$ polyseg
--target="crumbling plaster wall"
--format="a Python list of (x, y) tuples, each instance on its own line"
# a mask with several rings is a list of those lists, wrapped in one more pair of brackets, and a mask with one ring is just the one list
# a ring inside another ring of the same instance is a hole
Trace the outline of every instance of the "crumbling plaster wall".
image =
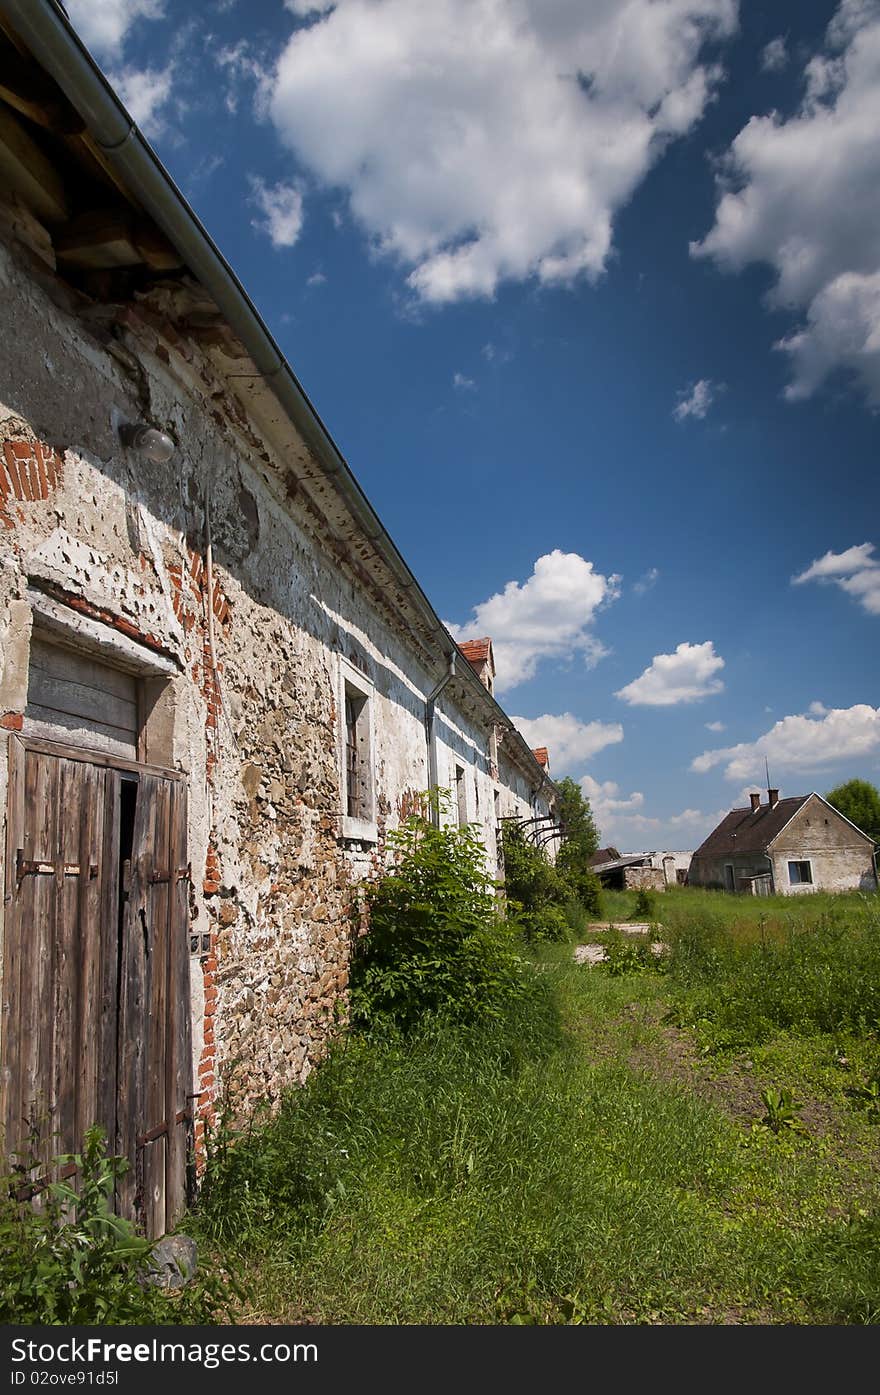
[[(372, 608), (354, 579), (321, 552), (297, 498), (280, 501), (257, 469), (251, 439), (209, 365), (191, 344), (178, 356), (117, 321), (114, 326), (50, 277), (37, 276), (0, 244), (0, 283), (6, 322), (0, 365), (0, 727), (16, 731), (24, 725), (31, 618), (27, 587), (37, 585), (90, 619), (163, 655), (178, 667), (163, 696), (167, 741), (146, 756), (189, 775), (193, 1024), (196, 1078), (204, 1113), (223, 1090), (235, 1109), (276, 1098), (287, 1084), (303, 1080), (326, 1049), (347, 984), (350, 947), (360, 921), (354, 883), (380, 866), (382, 838), (427, 783), (423, 697), (438, 680)], [(347, 845), (341, 838), (341, 733), (337, 697), (340, 654), (373, 682), (378, 844)], [(485, 830), (494, 839), (487, 730), (450, 701), (446, 702), (452, 745), (469, 752), (484, 788)], [(145, 419), (163, 426), (179, 445), (167, 465), (153, 465), (121, 447), (118, 425)], [(6, 810), (6, 743), (0, 743), (0, 809)]]
[[(774, 868), (774, 885), (781, 894), (802, 894), (821, 889), (829, 891), (863, 890), (872, 891), (877, 887), (870, 841), (857, 833), (848, 822), (814, 795), (799, 810), (774, 841), (771, 851)], [(788, 860), (810, 860), (813, 882), (789, 884)]]

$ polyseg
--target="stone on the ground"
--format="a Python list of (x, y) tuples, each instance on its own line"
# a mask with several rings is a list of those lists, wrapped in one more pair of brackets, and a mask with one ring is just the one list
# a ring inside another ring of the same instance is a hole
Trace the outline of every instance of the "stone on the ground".
[(145, 1281), (165, 1290), (175, 1290), (183, 1287), (192, 1279), (197, 1267), (197, 1249), (195, 1241), (190, 1237), (183, 1234), (164, 1237), (153, 1246), (145, 1276)]

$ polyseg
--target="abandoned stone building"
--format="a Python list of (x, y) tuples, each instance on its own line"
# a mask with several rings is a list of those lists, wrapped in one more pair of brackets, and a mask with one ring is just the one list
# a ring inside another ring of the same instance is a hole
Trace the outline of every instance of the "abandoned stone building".
[(492, 874), (498, 870), (497, 830), (504, 816), (550, 817), (556, 795), (546, 769), (493, 698), (491, 642), (459, 651), (387, 534), (248, 298), (52, 0), (0, 0), (0, 265), (4, 328), (0, 366), (0, 788), (5, 854), (0, 922), (3, 944), (0, 1104), (8, 1152), (39, 1124), (44, 1155), (74, 1150), (88, 1124), (102, 1123), (114, 1149), (132, 1160), (118, 1203), (153, 1235), (166, 1230), (183, 1207), (186, 1159), (221, 1091), (241, 1111), (304, 1079), (325, 1050), (347, 983), (350, 947), (359, 930), (358, 883), (381, 867), (384, 837), (431, 784), (453, 791), (447, 818), (478, 825)]
[(801, 894), (817, 891), (877, 890), (877, 877), (873, 840), (815, 792), (806, 795), (781, 798), (778, 790), (770, 788), (766, 803), (757, 792), (750, 796), (750, 808), (732, 810), (693, 854), (688, 876), (689, 884), (754, 895)]

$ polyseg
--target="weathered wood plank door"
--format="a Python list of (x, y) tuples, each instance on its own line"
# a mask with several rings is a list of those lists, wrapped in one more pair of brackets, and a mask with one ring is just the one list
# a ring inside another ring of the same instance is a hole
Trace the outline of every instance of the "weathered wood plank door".
[(117, 1152), (135, 1162), (121, 1182), (119, 1202), (122, 1213), (141, 1219), (148, 1234), (160, 1234), (178, 1218), (185, 1202), (185, 1176), (189, 1128), (191, 1066), (186, 845), (186, 787), (181, 781), (142, 772), (138, 782), (128, 896), (122, 922), (118, 1048), (120, 1086), (117, 1120)]
[(191, 1070), (186, 843), (186, 786), (179, 778), (128, 764), (118, 769), (112, 757), (11, 737), (10, 746), (0, 1105), (6, 1153), (34, 1158), (44, 1176), (54, 1154), (79, 1152), (86, 1127), (98, 1122), (107, 1132), (110, 1148), (130, 1160), (117, 1197), (118, 1210), (141, 1224), (149, 1236), (161, 1234), (177, 1220), (184, 1206)]

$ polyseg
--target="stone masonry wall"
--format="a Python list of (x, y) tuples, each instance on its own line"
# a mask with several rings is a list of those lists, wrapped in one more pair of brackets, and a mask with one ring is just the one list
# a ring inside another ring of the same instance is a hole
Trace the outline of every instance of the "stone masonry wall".
[[(108, 328), (107, 317), (0, 244), (0, 284), (6, 324), (0, 370), (0, 729), (26, 731), (27, 673), (32, 620), (29, 587), (49, 595), (86, 619), (175, 663), (179, 676), (162, 686), (146, 719), (147, 760), (188, 774), (193, 1031), (201, 1132), (221, 1096), (238, 1112), (277, 1098), (284, 1087), (303, 1080), (325, 1052), (345, 997), (351, 946), (361, 921), (356, 881), (381, 867), (383, 837), (427, 783), (423, 698), (443, 670), (429, 672), (365, 599), (354, 576), (325, 557), (306, 510), (269, 488), (259, 460), (270, 453), (232, 406), (211, 365), (187, 342), (171, 348), (125, 309)], [(367, 675), (373, 685), (378, 842), (348, 844), (341, 836), (339, 656)], [(500, 784), (487, 764), (488, 730), (448, 697), (446, 742), (469, 756), (469, 777), (480, 790), (490, 865), (494, 856), (493, 792)], [(179, 447), (168, 465), (153, 465), (121, 447), (120, 424), (153, 421), (171, 433)], [(6, 742), (0, 737), (0, 810), (6, 810)], [(511, 791), (506, 802), (522, 808), (522, 793)]]

